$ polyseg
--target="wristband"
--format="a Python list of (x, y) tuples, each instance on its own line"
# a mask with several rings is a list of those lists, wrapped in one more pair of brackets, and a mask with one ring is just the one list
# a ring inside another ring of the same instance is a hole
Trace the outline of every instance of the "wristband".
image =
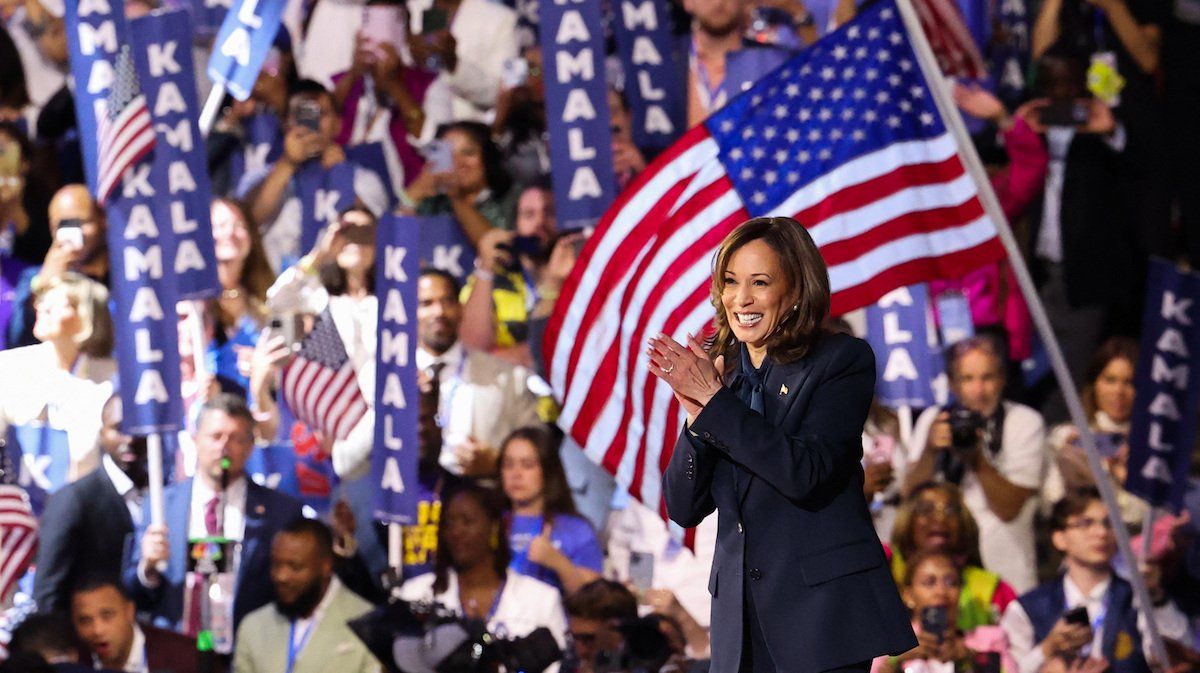
[(475, 277), (482, 281), (493, 282), (495, 275), (493, 272), (477, 266), (473, 273)]

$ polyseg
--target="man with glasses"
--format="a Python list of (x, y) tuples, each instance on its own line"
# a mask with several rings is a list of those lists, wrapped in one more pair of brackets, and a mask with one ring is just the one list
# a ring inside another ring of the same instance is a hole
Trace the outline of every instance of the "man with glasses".
[[(1065, 573), (1024, 595), (1010, 605), (1001, 621), (1020, 673), (1034, 673), (1047, 670), (1106, 670), (1112, 673), (1149, 672), (1150, 643), (1144, 619), (1134, 604), (1131, 585), (1113, 572), (1112, 561), (1116, 554), (1116, 543), (1108, 513), (1095, 488), (1072, 493), (1056, 504), (1051, 514), (1052, 543), (1064, 556)], [(1154, 606), (1155, 619), (1162, 637), (1189, 642), (1187, 618), (1164, 596), (1160, 571), (1143, 567)]]
[(8, 329), (8, 348), (39, 343), (32, 333), (35, 315), (34, 299), (39, 290), (69, 271), (77, 272), (107, 286), (109, 273), (105, 215), (82, 183), (63, 186), (52, 198), (48, 208), (50, 232), (53, 242), (41, 266), (30, 267), (23, 272), (14, 291), (13, 314)]
[[(246, 614), (272, 601), (272, 592), (269, 580), (271, 540), (277, 532), (302, 514), (301, 504), (292, 498), (252, 482), (245, 476), (245, 464), (253, 449), (253, 417), (242, 398), (223, 393), (204, 404), (200, 414), (196, 438), (197, 466), (195, 478), (171, 485), (165, 492), (165, 524), (147, 526), (125, 581), (140, 609), (152, 615), (156, 626), (171, 628), (193, 636), (203, 628), (211, 631), (217, 652), (228, 655), (237, 625)], [(202, 550), (190, 540), (221, 538), (230, 541), (222, 547), (223, 558), (215, 578), (202, 575), (195, 560)]]

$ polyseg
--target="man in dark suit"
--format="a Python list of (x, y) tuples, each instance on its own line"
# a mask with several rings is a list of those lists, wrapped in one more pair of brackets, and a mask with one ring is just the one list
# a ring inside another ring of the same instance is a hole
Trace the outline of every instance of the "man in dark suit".
[(105, 405), (102, 412), (103, 424), (99, 439), (103, 454), (101, 467), (79, 480), (62, 488), (51, 496), (42, 515), (34, 585), (34, 596), (40, 612), (67, 612), (74, 585), (84, 577), (120, 581), (124, 569), (132, 555), (133, 534), (140, 521), (147, 480), (145, 439), (131, 437), (120, 432), (122, 409), (120, 397), (114, 396)]
[(202, 592), (194, 573), (189, 572), (189, 540), (218, 537), (230, 540), (230, 568), (216, 579), (228, 588), (233, 600), (212, 607), (215, 648), (222, 655), (231, 652), (233, 633), (243, 616), (271, 601), (270, 566), (270, 544), (274, 534), (303, 513), (299, 501), (255, 483), (245, 477), (244, 466), (253, 448), (253, 419), (243, 399), (224, 393), (203, 405), (196, 435), (197, 464), (196, 477), (173, 485), (165, 491), (165, 525), (148, 525), (124, 579), (139, 608), (151, 613), (155, 625), (194, 635), (198, 630)]
[(147, 671), (151, 673), (194, 673), (197, 669), (197, 654), (195, 643), (187, 637), (174, 632), (137, 623), (135, 605), (118, 584), (108, 580), (84, 581), (73, 593), (71, 603), (72, 620), (78, 637), (86, 648), (91, 662), (96, 669), (110, 669), (116, 671)]

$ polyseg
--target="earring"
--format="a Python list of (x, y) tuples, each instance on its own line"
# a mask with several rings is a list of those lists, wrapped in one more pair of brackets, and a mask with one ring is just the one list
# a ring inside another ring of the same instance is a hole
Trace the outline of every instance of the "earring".
[(491, 536), (490, 543), (491, 549), (495, 550), (499, 548), (499, 530), (494, 530)]

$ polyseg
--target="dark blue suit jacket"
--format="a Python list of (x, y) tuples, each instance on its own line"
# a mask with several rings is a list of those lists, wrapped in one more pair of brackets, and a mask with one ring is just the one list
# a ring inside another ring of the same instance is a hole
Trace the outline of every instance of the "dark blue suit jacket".
[(743, 636), (744, 591), (750, 591), (769, 654), (780, 672), (807, 673), (858, 663), (882, 654), (899, 654), (917, 645), (909, 617), (890, 574), (863, 495), (861, 434), (875, 387), (875, 358), (867, 343), (847, 335), (827, 335), (804, 358), (790, 364), (773, 364), (764, 383), (764, 415), (752, 411), (731, 389), (734, 379), (710, 400), (691, 427), (682, 432), (664, 477), (664, 493), (670, 518), (684, 527), (694, 526), (715, 509), (719, 512), (717, 541), (708, 589), (712, 595), (712, 673), (733, 673), (739, 670)]
[[(247, 478), (244, 534), (234, 600), (234, 629), (246, 614), (270, 602), (273, 597), (273, 587), (269, 577), (271, 542), (277, 531), (302, 514), (302, 504), (289, 496), (257, 484)], [(125, 573), (125, 583), (134, 597), (139, 609), (148, 613), (155, 626), (182, 631), (188, 548), (187, 536), (192, 488), (192, 479), (171, 485), (164, 492), (164, 506), (170, 552), (170, 558), (161, 583), (154, 590), (143, 586), (136, 577), (141, 558), (140, 544), (135, 546), (134, 559)]]

